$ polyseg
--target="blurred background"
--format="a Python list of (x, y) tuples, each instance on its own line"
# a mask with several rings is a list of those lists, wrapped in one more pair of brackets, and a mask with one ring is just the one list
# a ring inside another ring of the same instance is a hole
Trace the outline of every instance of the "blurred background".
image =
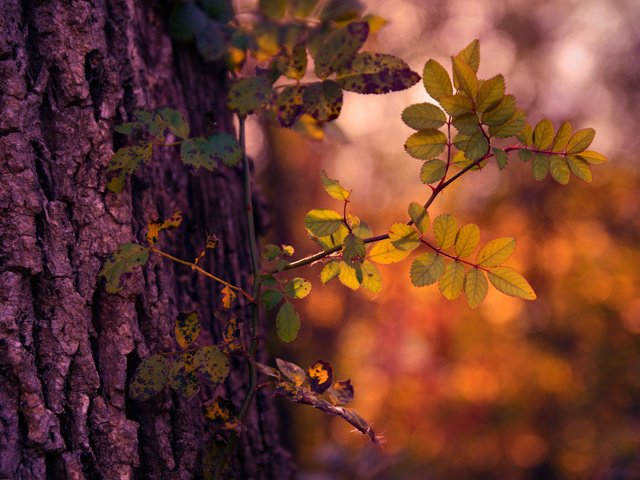
[[(452, 212), (462, 223), (473, 222), (480, 225), (483, 243), (498, 236), (514, 236), (519, 244), (509, 265), (522, 272), (535, 288), (539, 300), (527, 303), (490, 290), (486, 302), (473, 312), (462, 298), (450, 303), (434, 287), (412, 288), (408, 273), (410, 260), (382, 268), (384, 289), (377, 296), (349, 290), (335, 281), (324, 287), (319, 282), (320, 265), (295, 272), (314, 282), (313, 294), (299, 303), (303, 325), (299, 338), (290, 347), (274, 341), (271, 352), (305, 366), (320, 358), (333, 363), (337, 379), (350, 378), (356, 390), (354, 406), (386, 438), (383, 448), (374, 448), (347, 424), (310, 408), (281, 402), (289, 448), (295, 452), (302, 479), (639, 479), (640, 475), (640, 201), (638, 168), (640, 87), (640, 5), (637, 0), (398, 0), (369, 2), (369, 11), (387, 19), (389, 24), (369, 40), (365, 49), (401, 56), (420, 74), (426, 60), (433, 57), (442, 63), (475, 38), (481, 39), (481, 79), (501, 73), (533, 124), (546, 116), (557, 126), (567, 119), (577, 128), (594, 127), (598, 133), (592, 148), (605, 154), (611, 162), (594, 168), (594, 181), (590, 186), (573, 177), (564, 188), (549, 178), (536, 183), (527, 164), (513, 157), (504, 173), (491, 164), (484, 171), (470, 173), (439, 196), (429, 213)], [(302, 218), (310, 208), (340, 208), (319, 186), (320, 169), (353, 190), (351, 210), (380, 234), (392, 223), (406, 221), (406, 205), (412, 201), (424, 202), (430, 192), (419, 180), (420, 163), (404, 153), (403, 142), (413, 132), (400, 121), (400, 114), (408, 104), (429, 101), (421, 82), (407, 91), (380, 96), (347, 94), (337, 127), (321, 142), (307, 141), (295, 133), (253, 122), (250, 147), (274, 217), (270, 242), (296, 245), (298, 257), (318, 250), (305, 234)]]

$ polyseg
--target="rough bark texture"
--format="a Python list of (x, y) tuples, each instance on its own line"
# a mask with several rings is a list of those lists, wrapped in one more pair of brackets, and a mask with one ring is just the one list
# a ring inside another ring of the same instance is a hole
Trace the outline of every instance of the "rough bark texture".
[[(212, 339), (221, 331), (215, 317), (220, 287), (182, 267), (152, 256), (146, 268), (128, 277), (119, 295), (106, 295), (97, 274), (103, 262), (121, 243), (143, 240), (147, 221), (182, 209), (185, 219), (184, 226), (164, 240), (166, 249), (183, 258), (192, 258), (201, 248), (207, 231), (219, 235), (222, 243), (207, 260), (208, 268), (238, 285), (250, 286), (240, 170), (221, 169), (218, 173), (189, 174), (171, 150), (155, 155), (119, 196), (105, 191), (105, 167), (115, 147), (112, 124), (126, 120), (136, 108), (174, 107), (188, 113), (194, 133), (204, 133), (206, 112), (214, 112), (219, 129), (231, 130), (230, 116), (224, 108), (224, 72), (203, 65), (189, 47), (175, 47), (167, 35), (162, 6), (134, 0), (1, 0), (0, 27), (0, 338), (0, 478), (23, 479), (64, 478), (159, 478), (186, 479), (202, 477), (203, 443), (208, 434), (202, 418), (201, 401), (222, 392), (238, 406), (244, 395), (247, 374), (244, 362), (235, 362), (231, 378), (218, 392), (206, 391), (188, 402), (167, 391), (142, 404), (127, 397), (128, 380), (141, 359), (152, 353), (174, 349), (173, 321), (180, 311), (198, 310)], [(277, 420), (270, 400), (259, 393), (233, 459), (232, 478), (291, 478), (291, 460), (279, 444)]]

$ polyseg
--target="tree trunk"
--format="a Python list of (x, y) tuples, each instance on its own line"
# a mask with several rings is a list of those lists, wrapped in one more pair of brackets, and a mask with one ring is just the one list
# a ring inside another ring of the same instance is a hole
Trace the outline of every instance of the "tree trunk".
[[(154, 154), (154, 159), (133, 176), (123, 194), (106, 192), (105, 168), (114, 150), (112, 124), (126, 120), (136, 108), (173, 107), (187, 113), (194, 135), (206, 132), (205, 118), (214, 117), (220, 130), (232, 131), (231, 118), (224, 105), (224, 72), (217, 66), (204, 66), (190, 47), (175, 47), (167, 35), (162, 6), (134, 0), (2, 0), (0, 23), (0, 351), (0, 478), (25, 479), (61, 478), (90, 479), (161, 478), (186, 479), (203, 477), (203, 446), (209, 435), (202, 414), (202, 402), (222, 393), (238, 407), (246, 391), (247, 368), (243, 361), (233, 361), (230, 379), (217, 391), (203, 391), (191, 401), (184, 400), (167, 390), (147, 402), (132, 401), (127, 394), (128, 381), (140, 360), (151, 354), (174, 349), (173, 322), (179, 312), (198, 310), (209, 338), (219, 338), (221, 328), (214, 314), (219, 305), (219, 286), (183, 267), (152, 255), (146, 267), (125, 279), (120, 294), (107, 295), (97, 275), (104, 261), (122, 242), (143, 242), (147, 221), (183, 211), (183, 227), (165, 236), (164, 249), (191, 260), (203, 246), (207, 231), (221, 238), (220, 246), (206, 257), (207, 268), (235, 284), (250, 289), (250, 266), (240, 168), (190, 174), (170, 149)], [(279, 443), (277, 419), (270, 399), (260, 392), (252, 406), (232, 461), (231, 478), (291, 478), (291, 459)], [(257, 219), (259, 231), (266, 223), (263, 215)]]

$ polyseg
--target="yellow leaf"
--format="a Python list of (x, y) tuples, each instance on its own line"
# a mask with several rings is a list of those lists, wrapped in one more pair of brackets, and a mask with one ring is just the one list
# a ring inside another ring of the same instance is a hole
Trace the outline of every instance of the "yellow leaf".
[(515, 239), (508, 237), (502, 237), (488, 242), (478, 253), (476, 260), (477, 264), (484, 267), (491, 267), (500, 265), (506, 261), (512, 254), (515, 249), (516, 243)]
[(454, 300), (459, 297), (462, 292), (464, 284), (465, 274), (464, 265), (458, 261), (454, 261), (446, 266), (445, 270), (438, 284), (440, 290), (444, 297), (450, 300)]
[(480, 239), (480, 231), (477, 225), (473, 224), (467, 224), (460, 229), (456, 235), (455, 242), (455, 248), (457, 256), (461, 258), (464, 258), (468, 256), (474, 251), (478, 244)]
[(464, 291), (468, 304), (471, 309), (474, 309), (482, 303), (486, 297), (488, 289), (488, 283), (485, 274), (477, 268), (471, 268), (467, 273), (464, 284)]
[(438, 246), (443, 249), (451, 247), (455, 241), (457, 230), (457, 220), (450, 214), (442, 214), (435, 218), (432, 228)]
[(489, 279), (495, 288), (504, 294), (528, 300), (535, 300), (537, 297), (533, 289), (524, 277), (514, 270), (507, 267), (494, 267), (488, 273)]
[(408, 250), (400, 250), (394, 246), (390, 239), (385, 239), (375, 244), (373, 248), (370, 250), (367, 258), (372, 261), (379, 264), (391, 264), (399, 262), (405, 259), (411, 252)]
[(222, 300), (223, 306), (226, 310), (231, 308), (231, 303), (235, 300), (236, 296), (236, 294), (229, 286), (225, 286), (222, 290), (223, 297)]
[(159, 232), (165, 230), (178, 227), (182, 221), (182, 216), (180, 211), (176, 211), (171, 217), (163, 222), (149, 222), (148, 225), (147, 240), (150, 245), (155, 245), (158, 240)]
[(339, 279), (342, 284), (353, 290), (358, 290), (360, 286), (360, 283), (357, 278), (356, 270), (348, 265), (345, 261), (340, 261), (339, 266), (340, 269), (339, 274)]

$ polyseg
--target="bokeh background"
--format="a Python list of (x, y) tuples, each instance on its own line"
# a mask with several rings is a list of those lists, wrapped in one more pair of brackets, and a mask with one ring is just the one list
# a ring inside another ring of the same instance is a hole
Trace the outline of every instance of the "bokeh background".
[[(338, 379), (351, 378), (357, 392), (353, 406), (386, 437), (382, 450), (374, 447), (344, 422), (307, 407), (282, 403), (287, 441), (297, 458), (301, 479), (639, 479), (640, 473), (640, 200), (638, 167), (640, 87), (640, 3), (636, 0), (395, 0), (369, 2), (369, 11), (389, 19), (388, 25), (368, 41), (366, 49), (399, 55), (419, 73), (428, 57), (443, 63), (475, 37), (481, 39), (481, 79), (503, 72), (508, 90), (528, 112), (530, 124), (549, 117), (556, 126), (567, 119), (577, 128), (593, 127), (598, 131), (592, 148), (608, 156), (610, 163), (595, 167), (591, 186), (573, 178), (564, 188), (550, 179), (536, 183), (528, 165), (513, 157), (504, 173), (491, 164), (484, 171), (468, 174), (441, 195), (430, 210), (432, 218), (440, 212), (452, 212), (461, 223), (474, 222), (481, 227), (483, 243), (498, 236), (514, 236), (519, 244), (510, 264), (532, 282), (539, 300), (528, 302), (504, 296), (491, 288), (485, 304), (471, 312), (463, 299), (448, 303), (435, 287), (413, 288), (408, 278), (409, 261), (381, 268), (385, 286), (378, 296), (351, 291), (336, 282), (323, 287), (319, 281), (320, 265), (295, 272), (314, 281), (313, 294), (299, 303), (303, 325), (300, 336), (290, 347), (273, 342), (276, 353), (305, 366), (320, 358), (332, 362)], [(320, 169), (353, 190), (351, 209), (378, 233), (384, 233), (392, 222), (406, 221), (406, 204), (427, 199), (429, 191), (419, 180), (420, 163), (404, 153), (402, 145), (411, 130), (400, 121), (400, 113), (408, 104), (430, 100), (420, 83), (407, 91), (381, 96), (346, 95), (342, 116), (323, 142), (311, 142), (293, 133), (255, 121), (251, 126), (251, 149), (274, 217), (270, 241), (296, 245), (296, 257), (318, 250), (304, 232), (303, 217), (311, 208), (340, 208), (319, 186)]]

